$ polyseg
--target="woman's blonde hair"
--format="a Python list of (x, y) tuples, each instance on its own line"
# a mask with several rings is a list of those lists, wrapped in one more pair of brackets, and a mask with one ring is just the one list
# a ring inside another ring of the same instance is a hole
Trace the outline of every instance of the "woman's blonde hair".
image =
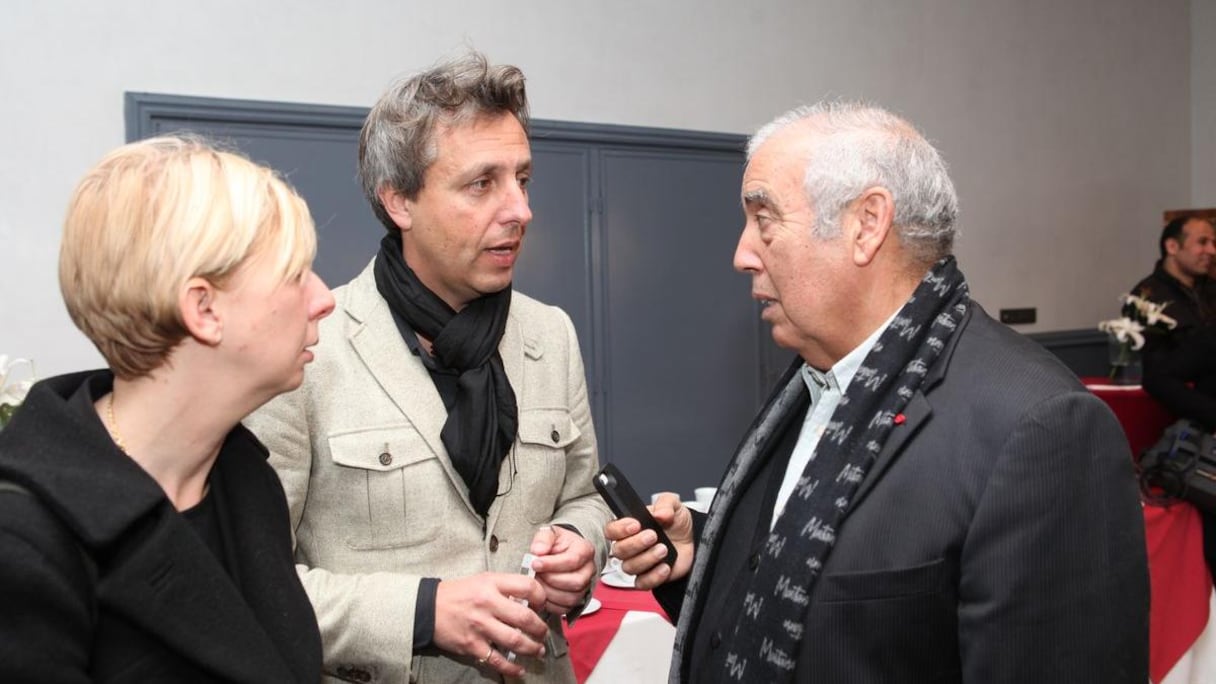
[(221, 288), (238, 268), (253, 256), (263, 256), (285, 282), (306, 273), (315, 255), (316, 237), (312, 219), (304, 200), (273, 171), (194, 136), (166, 136), (130, 143), (111, 152), (83, 177), (69, 203), (61, 245), (59, 275), (61, 291), (71, 319), (96, 346), (119, 378), (142, 377), (167, 362), (171, 352), (188, 334), (179, 309), (179, 291), (190, 278), (198, 276)]

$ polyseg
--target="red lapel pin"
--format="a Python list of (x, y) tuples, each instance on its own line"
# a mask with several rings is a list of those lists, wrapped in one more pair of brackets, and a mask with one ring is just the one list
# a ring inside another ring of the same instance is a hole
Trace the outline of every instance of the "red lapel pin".
[(893, 421), (895, 425), (901, 425), (905, 423), (906, 419), (905, 415), (903, 413), (899, 413), (894, 416)]

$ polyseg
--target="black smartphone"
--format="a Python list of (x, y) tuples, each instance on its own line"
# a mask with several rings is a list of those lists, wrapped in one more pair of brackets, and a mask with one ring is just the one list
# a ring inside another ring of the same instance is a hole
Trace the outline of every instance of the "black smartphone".
[(666, 546), (667, 554), (664, 562), (673, 567), (678, 556), (677, 551), (663, 529), (650, 513), (644, 502), (621, 472), (613, 464), (608, 463), (593, 478), (594, 486), (613, 512), (619, 518), (630, 517), (638, 520), (644, 529), (651, 529), (656, 532), (659, 544)]

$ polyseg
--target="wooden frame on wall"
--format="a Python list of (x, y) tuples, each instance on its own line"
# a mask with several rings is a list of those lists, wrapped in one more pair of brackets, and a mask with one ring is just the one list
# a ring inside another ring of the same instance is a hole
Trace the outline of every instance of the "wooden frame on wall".
[(1208, 208), (1204, 209), (1184, 209), (1168, 210), (1163, 212), (1163, 225), (1176, 218), (1187, 217), (1192, 217), (1203, 218), (1211, 222), (1216, 223), (1216, 208)]

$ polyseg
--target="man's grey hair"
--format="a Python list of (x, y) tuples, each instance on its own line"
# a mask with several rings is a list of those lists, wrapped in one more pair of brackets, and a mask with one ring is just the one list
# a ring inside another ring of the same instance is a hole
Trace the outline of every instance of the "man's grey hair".
[(806, 123), (816, 137), (806, 168), (803, 186), (815, 217), (814, 235), (822, 239), (835, 237), (840, 231), (839, 217), (842, 210), (868, 188), (878, 186), (885, 188), (894, 196), (895, 212), (894, 224), (901, 242), (918, 261), (931, 263), (951, 253), (958, 210), (957, 194), (939, 152), (907, 121), (881, 108), (856, 102), (823, 102), (791, 110), (759, 129), (749, 141), (747, 149), (748, 160), (775, 133), (791, 125)]
[(436, 135), (440, 125), (449, 126), (464, 124), (482, 116), (513, 114), (527, 131), (528, 113), (524, 74), (517, 67), (509, 65), (490, 65), (482, 53), (470, 53), (394, 83), (381, 97), (369, 113), (360, 133), (358, 172), (363, 191), (378, 218), (390, 232), (398, 229), (380, 202), (379, 192), (386, 187), (414, 200), (423, 186), (426, 171), (435, 160), (438, 153)]

